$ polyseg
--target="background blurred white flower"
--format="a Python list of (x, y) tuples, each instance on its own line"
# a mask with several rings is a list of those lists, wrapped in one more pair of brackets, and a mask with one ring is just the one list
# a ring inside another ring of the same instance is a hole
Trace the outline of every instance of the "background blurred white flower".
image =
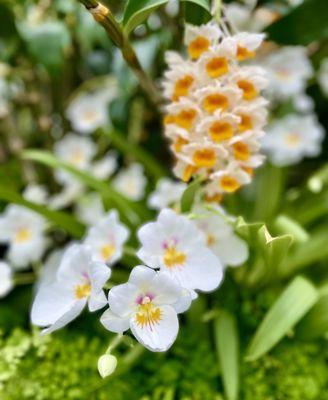
[(91, 248), (93, 257), (95, 260), (105, 262), (110, 265), (111, 265), (121, 258), (124, 244), (127, 240), (129, 235), (129, 231), (119, 220), (118, 214), (116, 210), (112, 210), (97, 223), (88, 230), (84, 243)]
[(144, 197), (145, 193), (145, 189), (147, 182), (146, 176), (144, 174), (144, 170), (142, 165), (137, 163), (131, 163), (127, 168), (120, 170), (113, 180), (113, 185), (116, 190), (128, 198), (132, 200), (140, 200)]
[(12, 270), (10, 266), (6, 263), (2, 261), (0, 261), (0, 298), (5, 297), (12, 289), (14, 285)]
[(93, 225), (99, 222), (105, 215), (105, 211), (103, 205), (102, 200), (98, 193), (93, 192), (85, 195), (77, 199), (76, 208), (75, 206), (76, 211), (76, 215), (77, 215), (80, 221), (88, 225)]
[(322, 90), (322, 91), (328, 98), (328, 58), (325, 58), (321, 63), (318, 75), (318, 81)]
[(218, 258), (207, 248), (205, 235), (199, 230), (195, 224), (186, 217), (182, 215), (178, 215), (173, 211), (169, 209), (165, 209), (160, 212), (156, 222), (151, 222), (144, 225), (138, 230), (138, 237), (141, 243), (141, 247), (137, 254), (140, 259), (147, 265), (152, 268), (158, 268), (167, 273), (179, 283), (183, 287), (192, 291), (196, 289), (204, 291), (211, 291), (217, 288), (221, 282), (223, 275), (223, 271), (222, 266)]
[(191, 297), (173, 280), (165, 273), (157, 272), (145, 266), (137, 266), (132, 271), (127, 283), (116, 286), (111, 289), (108, 296), (109, 309), (101, 316), (101, 323), (109, 330), (113, 332), (121, 333), (130, 328), (137, 340), (149, 350), (158, 352), (168, 350), (175, 340), (178, 334), (179, 324), (177, 314), (185, 311), (189, 308), (191, 301)]
[(0, 241), (9, 245), (9, 249), (7, 253), (8, 259), (13, 267), (20, 269), (27, 267), (30, 263), (35, 262), (40, 260), (47, 246), (47, 240), (45, 236), (46, 222), (41, 216), (23, 207), (9, 204), (0, 218)]
[(223, 209), (217, 207), (216, 210), (210, 211), (200, 206), (195, 206), (193, 212), (200, 217), (194, 220), (199, 228), (207, 236), (207, 245), (220, 260), (223, 266), (236, 266), (240, 265), (246, 261), (248, 257), (248, 247), (245, 241), (235, 234), (232, 227), (223, 216), (219, 215), (224, 213)]
[(111, 270), (103, 263), (97, 262), (92, 259), (92, 253), (87, 247), (80, 245), (74, 245), (65, 251), (56, 275), (56, 281), (47, 285), (42, 285), (37, 293), (32, 306), (31, 315), (32, 324), (45, 328), (41, 333), (49, 333), (61, 328), (73, 320), (80, 314), (87, 303), (90, 311), (95, 311), (105, 306), (106, 299), (103, 288), (111, 274)]
[(47, 202), (48, 194), (47, 190), (45, 186), (32, 183), (25, 188), (25, 189), (23, 193), (23, 196), (25, 199), (38, 204), (44, 204)]
[(181, 199), (181, 197), (187, 185), (181, 182), (178, 182), (168, 178), (162, 178), (157, 182), (156, 189), (148, 198), (148, 204), (151, 208), (159, 210), (170, 206)]
[(267, 92), (275, 99), (280, 100), (284, 100), (297, 95), (304, 91), (307, 81), (313, 74), (313, 70), (306, 53), (306, 48), (301, 46), (287, 46), (281, 48), (270, 54), (263, 60), (263, 65), (267, 71), (267, 76), (269, 80), (269, 85)]
[(295, 164), (299, 162), (305, 157), (315, 157), (321, 152), (321, 143), (324, 137), (324, 131), (322, 127), (319, 123), (315, 115), (310, 115), (302, 116), (294, 114), (288, 115), (282, 119), (274, 121), (269, 127), (267, 135), (262, 139), (263, 149), (269, 156), (272, 163), (278, 166), (282, 166)]
[(111, 176), (116, 170), (118, 165), (117, 161), (117, 157), (115, 153), (110, 152), (107, 154), (101, 159), (93, 162), (91, 170), (91, 173), (97, 178), (101, 180), (104, 180)]

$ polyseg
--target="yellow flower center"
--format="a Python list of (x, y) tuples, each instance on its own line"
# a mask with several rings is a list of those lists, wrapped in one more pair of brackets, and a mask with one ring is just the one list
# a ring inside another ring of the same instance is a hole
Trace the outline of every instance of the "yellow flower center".
[(149, 297), (145, 297), (143, 300), (142, 304), (139, 305), (138, 310), (136, 314), (136, 320), (137, 324), (141, 326), (142, 328), (146, 325), (151, 326), (159, 323), (161, 319), (161, 309), (153, 305)]
[(15, 235), (14, 241), (19, 244), (23, 243), (30, 240), (32, 236), (31, 230), (30, 230), (26, 228), (22, 228), (18, 230)]
[(106, 244), (108, 245), (103, 245), (100, 249), (100, 253), (103, 260), (107, 260), (111, 258), (114, 254), (116, 250), (116, 247), (112, 244)]
[(189, 143), (188, 140), (185, 139), (181, 137), (178, 137), (173, 146), (173, 147), (176, 152), (180, 152), (181, 151), (183, 146)]
[(236, 179), (228, 175), (221, 178), (220, 183), (221, 188), (226, 192), (230, 193), (234, 192), (239, 189), (241, 185), (240, 184)]
[(210, 149), (204, 148), (206, 149), (202, 149), (196, 150), (193, 156), (193, 160), (197, 167), (203, 167), (208, 168), (213, 167), (217, 159), (216, 154), (214, 149)]
[(227, 97), (223, 95), (219, 94), (212, 94), (207, 96), (206, 96), (204, 100), (203, 101), (203, 106), (206, 111), (210, 113), (212, 113), (218, 109), (224, 110), (228, 108), (229, 104)]
[(83, 162), (84, 158), (83, 154), (79, 150), (75, 150), (77, 151), (74, 151), (71, 157), (71, 163), (74, 165), (79, 165)]
[(249, 167), (242, 167), (243, 170), (251, 177), (253, 177), (254, 173), (254, 172), (253, 168)]
[(242, 61), (246, 59), (253, 58), (254, 58), (256, 54), (255, 51), (251, 51), (244, 47), (238, 45), (237, 50), (237, 59), (238, 61)]
[(191, 178), (193, 174), (197, 171), (197, 168), (192, 165), (188, 165), (184, 170), (183, 172), (182, 179), (184, 182), (188, 182)]
[(212, 246), (216, 241), (216, 238), (213, 236), (215, 235), (209, 234), (207, 236), (207, 244), (208, 246)]
[(229, 139), (233, 136), (233, 129), (231, 124), (226, 122), (216, 121), (211, 125), (209, 129), (210, 135), (213, 141), (218, 142)]
[(186, 75), (185, 77), (181, 79), (176, 82), (172, 98), (175, 101), (177, 101), (180, 97), (187, 96), (189, 92), (189, 90), (192, 85), (194, 81), (194, 77), (190, 75)]
[(165, 250), (164, 257), (164, 264), (165, 264), (167, 268), (173, 268), (180, 265), (184, 264), (186, 260), (186, 254), (177, 250), (174, 246), (170, 246)]
[(77, 285), (75, 287), (75, 297), (80, 300), (81, 299), (89, 296), (91, 291), (91, 287), (89, 283), (83, 283), (85, 284)]
[(97, 114), (94, 110), (88, 110), (86, 111), (85, 111), (84, 115), (84, 119), (87, 121), (93, 121), (95, 118)]
[(187, 130), (191, 129), (193, 123), (197, 113), (196, 112), (194, 109), (187, 109), (179, 112), (175, 117), (175, 123), (179, 126)]
[(286, 136), (285, 141), (289, 146), (296, 146), (300, 141), (301, 140), (299, 134), (297, 133), (291, 132)]
[(201, 55), (202, 54), (209, 49), (210, 45), (210, 41), (205, 37), (201, 36), (199, 36), (189, 43), (188, 49), (188, 53), (191, 59), (198, 59)]
[(212, 196), (208, 195), (204, 195), (206, 196), (204, 198), (206, 202), (220, 203), (221, 202), (223, 198), (222, 194), (216, 193), (218, 194), (210, 195)]
[(217, 78), (227, 73), (229, 69), (227, 59), (223, 57), (216, 57), (212, 59), (206, 64), (206, 70), (208, 75), (212, 78)]
[(258, 94), (258, 92), (255, 87), (254, 84), (248, 81), (244, 80), (241, 80), (237, 82), (238, 87), (243, 91), (243, 99), (246, 100), (251, 100), (255, 98)]
[(242, 142), (236, 142), (238, 143), (233, 144), (233, 149), (234, 157), (238, 160), (243, 161), (247, 161), (250, 157), (250, 151), (248, 145)]
[(241, 120), (238, 127), (241, 132), (246, 132), (244, 131), (251, 130), (253, 127), (253, 125), (251, 117), (247, 115), (243, 114), (242, 114), (238, 116), (240, 116)]
[(163, 122), (164, 125), (174, 124), (175, 122), (175, 116), (170, 114), (168, 114), (164, 117)]

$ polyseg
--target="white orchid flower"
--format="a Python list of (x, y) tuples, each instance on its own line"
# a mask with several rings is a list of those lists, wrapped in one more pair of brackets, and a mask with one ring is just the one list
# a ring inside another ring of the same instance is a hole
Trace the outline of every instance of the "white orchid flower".
[(128, 238), (129, 234), (129, 231), (119, 220), (118, 214), (116, 210), (112, 210), (102, 219), (95, 225), (89, 229), (84, 242), (87, 245), (92, 249), (93, 257), (95, 260), (105, 262), (111, 265), (121, 258), (124, 244)]
[(160, 213), (156, 222), (147, 223), (139, 229), (138, 236), (142, 246), (138, 253), (138, 257), (147, 265), (152, 268), (159, 268), (177, 281), (183, 287), (191, 291), (199, 289), (206, 292), (211, 291), (217, 288), (222, 280), (223, 274), (223, 269), (219, 259), (206, 247), (206, 237), (197, 227), (194, 223), (184, 216), (178, 215), (173, 211), (169, 209), (164, 209)]
[(6, 263), (2, 261), (0, 261), (0, 298), (2, 298), (6, 296), (12, 289), (14, 285), (13, 278), (12, 270), (10, 266)]
[(6, 243), (10, 246), (7, 255), (9, 261), (14, 268), (18, 269), (22, 269), (28, 266), (29, 264), (40, 260), (47, 246), (47, 240), (44, 233), (46, 228), (46, 221), (39, 215), (23, 207), (15, 205), (9, 205), (0, 218), (0, 242)]
[(158, 181), (155, 191), (149, 196), (148, 200), (148, 204), (150, 208), (160, 210), (169, 206), (179, 201), (183, 193), (186, 188), (186, 184), (179, 182), (174, 181), (168, 178), (163, 178)]
[(77, 200), (76, 207), (76, 213), (80, 221), (90, 226), (95, 224), (99, 222), (103, 219), (105, 215), (105, 211), (103, 205), (102, 200), (98, 193), (94, 192), (85, 195), (85, 196), (81, 197)]
[(147, 180), (144, 174), (143, 168), (141, 164), (133, 163), (128, 167), (120, 171), (116, 176), (113, 181), (113, 185), (116, 190), (128, 198), (136, 201), (140, 200), (144, 197), (145, 193), (145, 189), (147, 182)]
[(109, 309), (101, 316), (101, 323), (109, 330), (113, 332), (122, 333), (130, 328), (137, 340), (148, 349), (155, 352), (166, 351), (173, 343), (177, 337), (179, 325), (177, 314), (186, 311), (189, 307), (191, 303), (191, 298), (188, 292), (180, 287), (177, 283), (166, 274), (161, 272), (157, 272), (144, 266), (137, 266), (132, 271), (127, 283), (116, 286), (111, 289), (108, 296)]
[(224, 210), (219, 207), (216, 207), (217, 211), (210, 211), (201, 206), (195, 206), (193, 212), (200, 215), (200, 218), (195, 220), (195, 222), (199, 228), (199, 229), (203, 231), (207, 238), (207, 245), (220, 260), (224, 266), (239, 266), (247, 260), (249, 254), (247, 243), (234, 233), (232, 226), (226, 221), (224, 217), (219, 215), (219, 213), (224, 214)]
[(45, 328), (41, 333), (50, 333), (63, 327), (77, 317), (82, 311), (87, 304), (90, 311), (95, 311), (105, 306), (106, 299), (103, 288), (111, 274), (111, 270), (104, 263), (93, 261), (92, 252), (87, 246), (79, 245), (72, 245), (64, 254), (57, 272), (55, 282), (41, 286), (34, 300), (31, 313), (31, 320), (33, 324)]

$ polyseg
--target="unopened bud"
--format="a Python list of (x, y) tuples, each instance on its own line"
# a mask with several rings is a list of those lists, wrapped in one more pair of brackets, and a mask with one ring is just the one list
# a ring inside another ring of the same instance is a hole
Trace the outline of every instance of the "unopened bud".
[(114, 356), (110, 354), (103, 354), (98, 360), (98, 371), (102, 378), (104, 378), (110, 375), (115, 371), (117, 364), (117, 358)]

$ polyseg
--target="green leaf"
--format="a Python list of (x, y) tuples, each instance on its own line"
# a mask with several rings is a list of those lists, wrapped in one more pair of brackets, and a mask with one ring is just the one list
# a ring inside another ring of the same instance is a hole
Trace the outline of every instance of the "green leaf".
[(128, 34), (139, 25), (145, 21), (152, 12), (162, 5), (166, 4), (169, 0), (128, 0), (124, 11), (123, 18), (123, 23), (124, 31)]
[(23, 206), (41, 215), (51, 223), (56, 226), (60, 227), (75, 238), (79, 239), (83, 236), (85, 231), (85, 227), (82, 223), (78, 222), (75, 218), (61, 211), (53, 210), (48, 209), (47, 207), (42, 205), (36, 204), (25, 199), (18, 193), (10, 189), (0, 186), (0, 199), (8, 202)]
[(211, 2), (208, 0), (180, 0), (182, 1), (192, 3), (197, 5), (198, 6), (199, 6), (209, 13), (211, 13)]
[(200, 178), (197, 178), (187, 186), (182, 195), (180, 204), (181, 206), (181, 212), (184, 213), (189, 213), (192, 208), (194, 202), (195, 196), (199, 188), (200, 188), (201, 180)]
[(185, 6), (185, 18), (186, 22), (196, 25), (200, 25), (207, 22), (211, 19), (211, 2), (208, 0), (181, 0), (187, 3)]
[(297, 327), (296, 334), (299, 338), (307, 340), (312, 340), (324, 335), (328, 332), (328, 285), (326, 285), (319, 290), (320, 296), (318, 302), (313, 306), (309, 312), (303, 319)]
[(137, 160), (143, 164), (149, 175), (153, 176), (157, 180), (164, 176), (168, 176), (166, 172), (162, 167), (149, 153), (139, 146), (135, 144), (128, 142), (124, 136), (120, 133), (115, 131), (108, 132), (104, 132), (105, 135), (109, 137), (113, 146), (121, 152), (129, 156), (133, 156)]
[(139, 207), (135, 204), (132, 203), (111, 187), (109, 183), (97, 179), (88, 173), (77, 169), (66, 163), (58, 159), (50, 153), (46, 151), (36, 150), (26, 150), (22, 153), (22, 157), (29, 160), (36, 161), (56, 169), (61, 169), (71, 174), (87, 186), (95, 190), (102, 196), (105, 207), (109, 208), (113, 207), (117, 209), (123, 221), (131, 226), (139, 224), (141, 221)]
[(215, 342), (223, 380), (224, 388), (227, 400), (237, 400), (239, 388), (239, 341), (237, 325), (235, 318), (227, 311), (222, 311), (216, 319), (214, 323), (214, 330)]
[(282, 44), (299, 44), (306, 45), (314, 41), (318, 41), (322, 39), (328, 38), (328, 27), (327, 22), (328, 8), (328, 4), (327, 0), (306, 0), (299, 6), (295, 8), (288, 14), (267, 28), (269, 39)]
[(59, 69), (64, 64), (65, 58), (65, 54), (71, 42), (70, 34), (65, 24), (59, 21), (49, 21), (34, 25), (30, 25), (26, 23), (20, 22), (17, 23), (17, 27), (22, 37), (26, 43), (29, 53), (34, 57), (36, 61), (41, 63), (47, 68), (52, 71)]
[(246, 360), (251, 361), (258, 359), (271, 349), (280, 341), (309, 310), (314, 305), (318, 299), (318, 291), (308, 280), (302, 277), (296, 277), (287, 287), (279, 297), (267, 313), (256, 332), (251, 342), (246, 356)]

